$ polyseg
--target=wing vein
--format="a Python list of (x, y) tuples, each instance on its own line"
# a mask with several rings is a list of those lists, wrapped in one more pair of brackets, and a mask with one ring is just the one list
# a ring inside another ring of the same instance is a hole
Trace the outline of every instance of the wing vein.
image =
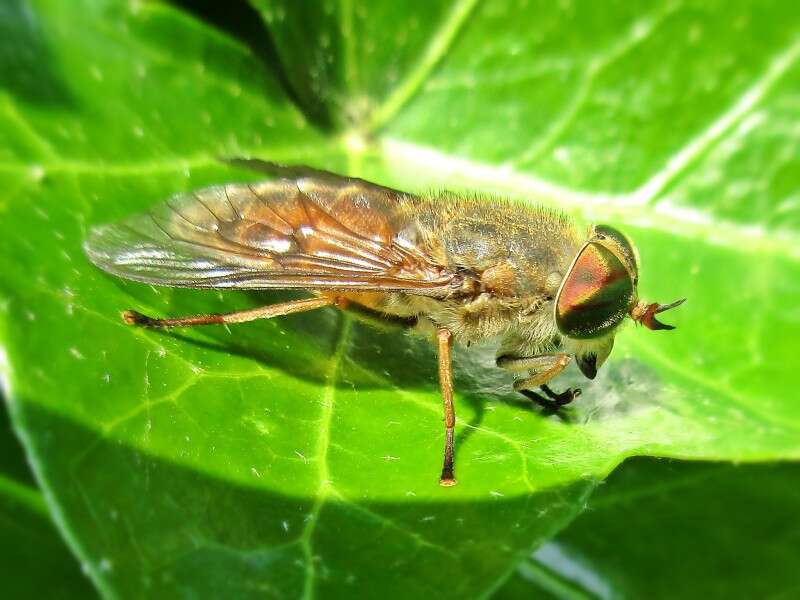
[(162, 207), (112, 225), (94, 229), (85, 246), (92, 262), (115, 275), (148, 283), (181, 287), (250, 289), (291, 288), (388, 292), (395, 291), (440, 298), (451, 294), (453, 281), (460, 278), (420, 248), (399, 240), (397, 232), (415, 228), (414, 220), (402, 207), (404, 202), (415, 201), (414, 197), (359, 180), (302, 170), (304, 174), (272, 181), (214, 186), (168, 199)]

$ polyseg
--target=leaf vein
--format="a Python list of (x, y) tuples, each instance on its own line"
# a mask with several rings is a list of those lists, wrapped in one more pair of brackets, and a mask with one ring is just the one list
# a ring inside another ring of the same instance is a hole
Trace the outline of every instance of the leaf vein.
[(334, 352), (329, 362), (325, 385), (320, 403), (322, 407), (320, 421), (318, 428), (319, 432), (315, 456), (319, 474), (319, 483), (316, 495), (301, 537), (305, 558), (305, 576), (303, 598), (310, 599), (314, 597), (314, 578), (316, 573), (315, 560), (313, 553), (313, 535), (325, 503), (331, 494), (335, 492), (331, 479), (327, 457), (330, 443), (331, 427), (336, 386), (339, 375), (339, 368), (349, 342), (352, 325), (352, 318), (347, 314), (339, 313), (341, 322), (339, 335)]
[(478, 3), (477, 0), (457, 0), (437, 32), (434, 33), (428, 46), (417, 64), (374, 112), (366, 127), (367, 132), (373, 133), (382, 127), (397, 114), (400, 110), (417, 92), (433, 70), (439, 63), (449, 49)]
[(628, 196), (629, 203), (647, 206), (658, 198), (665, 189), (694, 165), (708, 149), (725, 137), (746, 117), (751, 114), (758, 105), (791, 68), (800, 56), (800, 37), (790, 45), (774, 55), (769, 61), (769, 65), (765, 74), (744, 91), (728, 110), (721, 115), (699, 134), (688, 142), (667, 160), (663, 169), (657, 173)]
[(534, 163), (546, 153), (552, 150), (556, 143), (571, 126), (588, 99), (597, 77), (607, 68), (650, 38), (658, 27), (663, 24), (667, 17), (676, 11), (680, 5), (675, 3), (667, 5), (667, 9), (650, 16), (637, 19), (631, 26), (625, 36), (600, 56), (590, 61), (585, 70), (579, 86), (562, 113), (541, 139), (524, 151), (512, 164), (515, 168)]

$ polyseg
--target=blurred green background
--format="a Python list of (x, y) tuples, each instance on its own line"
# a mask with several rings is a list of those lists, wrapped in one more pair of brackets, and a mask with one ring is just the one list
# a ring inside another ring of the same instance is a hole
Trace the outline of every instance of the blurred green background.
[[(794, 389), (800, 322), (800, 6), (793, 2), (537, 2), (526, 0), (431, 2), (195, 2), (4, 0), (0, 5), (0, 301), (0, 373), (6, 405), (0, 433), (0, 568), (9, 597), (152, 597), (407, 597), (730, 598), (797, 597), (797, 518), (800, 414)], [(564, 374), (562, 385), (581, 383), (584, 395), (561, 416), (544, 414), (511, 392), (508, 377), (491, 367), (491, 349), (460, 350), (456, 359), (458, 487), (444, 491), (436, 485), (442, 430), (433, 351), (426, 342), (391, 328), (376, 329), (332, 310), (232, 328), (162, 334), (126, 328), (116, 316), (126, 307), (166, 315), (231, 310), (284, 299), (288, 295), (166, 290), (116, 281), (88, 264), (80, 248), (90, 227), (134, 213), (187, 189), (259, 177), (221, 164), (219, 156), (251, 156), (330, 169), (419, 193), (448, 188), (559, 208), (582, 222), (608, 222), (631, 234), (642, 256), (641, 294), (656, 301), (690, 298), (669, 316), (677, 331), (659, 334), (628, 326), (596, 381), (584, 384), (576, 370)]]

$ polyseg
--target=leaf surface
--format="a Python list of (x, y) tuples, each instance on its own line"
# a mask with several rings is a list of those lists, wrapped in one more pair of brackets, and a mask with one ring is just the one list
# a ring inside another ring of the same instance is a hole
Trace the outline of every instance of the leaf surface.
[[(798, 20), (783, 3), (739, 3), (714, 6), (655, 3), (642, 15), (623, 2), (600, 11), (591, 4), (436, 3), (419, 17), (344, 1), (332, 12), (266, 16), (283, 67), (263, 63), (244, 43), (171, 6), (87, 0), (79, 8), (44, 0), (10, 4), (2, 19), (15, 33), (0, 40), (0, 56), (15, 59), (0, 97), (0, 171), (2, 336), (12, 416), (63, 533), (105, 595), (181, 594), (306, 596), (339, 594), (464, 596), (494, 590), (520, 559), (575, 517), (595, 485), (628, 455), (645, 455), (752, 461), (800, 456), (798, 408), (789, 395), (800, 317), (795, 116), (800, 82)], [(295, 296), (160, 289), (113, 280), (90, 265), (80, 249), (89, 227), (140, 211), (178, 192), (259, 176), (220, 165), (215, 157), (244, 155), (314, 165), (414, 191), (447, 186), (557, 206), (586, 221), (601, 219), (629, 232), (642, 254), (642, 296), (666, 302), (686, 295), (690, 301), (668, 316), (679, 330), (660, 334), (628, 327), (596, 380), (585, 385), (576, 370), (564, 375), (560, 385), (581, 384), (584, 396), (561, 417), (544, 415), (511, 392), (509, 377), (493, 368), (491, 348), (457, 352), (457, 488), (437, 487), (443, 437), (434, 352), (426, 340), (329, 310), (234, 327), (163, 333), (128, 328), (117, 316), (125, 308), (166, 315), (229, 311)], [(367, 45), (390, 24), (392, 43)], [(324, 113), (346, 130), (326, 129), (315, 116)], [(311, 63), (321, 54), (333, 62), (321, 75)], [(24, 64), (42, 65), (34, 77), (24, 75)], [(301, 32), (309, 47), (291, 54)]]
[(64, 599), (93, 597), (93, 590), (90, 581), (81, 573), (79, 565), (61, 538), (52, 521), (42, 494), (37, 489), (18, 441), (13, 435), (5, 407), (0, 405), (0, 577), (2, 577), (4, 593), (10, 597), (19, 598), (46, 597)]
[(590, 500), (588, 509), (558, 536), (541, 547), (495, 595), (496, 599), (555, 597), (584, 598), (735, 598), (768, 597), (789, 598), (797, 594), (797, 553), (793, 551), (800, 539), (800, 523), (796, 515), (798, 466), (794, 464), (736, 465), (707, 463), (680, 463), (638, 458), (622, 465)]

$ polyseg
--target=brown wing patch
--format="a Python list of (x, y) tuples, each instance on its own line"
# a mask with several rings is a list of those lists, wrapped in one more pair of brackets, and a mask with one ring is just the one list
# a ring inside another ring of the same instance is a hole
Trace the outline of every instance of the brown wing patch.
[(116, 275), (153, 284), (194, 287), (347, 289), (356, 290), (400, 291), (441, 297), (451, 293), (456, 277), (420, 250), (395, 234), (407, 225), (398, 221), (396, 208), (405, 196), (399, 192), (357, 180), (325, 174), (319, 178), (312, 176), (257, 183), (217, 186), (173, 198), (150, 213), (95, 229), (86, 244), (87, 255), (100, 267)]

